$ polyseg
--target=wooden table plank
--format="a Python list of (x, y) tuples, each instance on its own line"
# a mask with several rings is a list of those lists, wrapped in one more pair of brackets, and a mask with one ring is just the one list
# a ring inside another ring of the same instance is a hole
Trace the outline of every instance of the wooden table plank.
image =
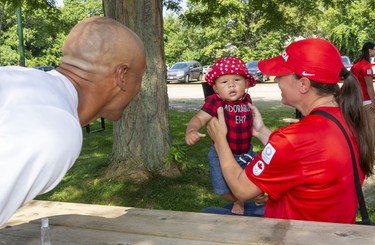
[[(84, 229), (74, 227), (54, 226), (51, 229), (51, 245), (101, 245), (105, 244), (118, 245), (130, 245), (134, 244), (141, 245), (156, 245), (160, 244), (167, 245), (181, 245), (185, 244), (194, 245), (223, 245), (223, 242), (218, 243), (195, 240), (187, 240), (164, 237), (153, 236), (132, 234), (107, 231), (103, 231)], [(13, 227), (0, 230), (0, 244), (23, 245), (40, 245), (40, 225), (35, 223), (24, 224)]]
[[(259, 218), (172, 211), (143, 209), (80, 204), (47, 202), (37, 201), (17, 213), (9, 223), (25, 223), (0, 230), (0, 244), (4, 244), (14, 238), (22, 244), (39, 244), (40, 226), (40, 217), (49, 216), (52, 235), (54, 244), (88, 244), (92, 245), (101, 244), (171, 244), (177, 245), (184, 244), (201, 245), (212, 244), (329, 244), (351, 245), (356, 244), (360, 245), (375, 244), (375, 226), (348, 225), (329, 223)], [(26, 217), (28, 212), (31, 217)]]
[(336, 224), (328, 223), (298, 221), (245, 217), (228, 216), (196, 213), (140, 209), (131, 209), (124, 215), (117, 218), (113, 219), (74, 215), (60, 216), (53, 217), (50, 221), (52, 225), (60, 226), (77, 227), (85, 229), (105, 231), (113, 231), (121, 233), (144, 235), (150, 235), (160, 237), (170, 237), (189, 241), (196, 240), (212, 242), (216, 243), (225, 241), (226, 244), (305, 244), (306, 241), (314, 241), (314, 244), (353, 244), (359, 241), (363, 244), (375, 244), (375, 227)]
[(114, 218), (125, 214), (127, 210), (132, 209), (127, 207), (112, 206), (102, 205), (94, 205), (77, 203), (61, 202), (43, 201), (33, 200), (19, 209), (12, 217), (7, 223), (0, 227), (1, 228), (4, 226), (13, 226), (18, 224), (22, 224), (33, 220), (55, 215), (74, 214), (86, 215), (90, 215), (100, 217)]

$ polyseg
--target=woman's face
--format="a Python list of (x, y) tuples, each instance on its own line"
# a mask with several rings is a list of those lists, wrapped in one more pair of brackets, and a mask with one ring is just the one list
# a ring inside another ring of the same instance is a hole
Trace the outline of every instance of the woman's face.
[(375, 57), (375, 45), (373, 49), (369, 49), (370, 58), (371, 57)]
[(277, 82), (279, 87), (281, 91), (281, 98), (282, 96), (281, 102), (286, 105), (293, 106), (291, 107), (296, 107), (296, 106), (300, 100), (300, 95), (299, 91), (300, 85), (298, 81), (299, 81), (295, 76), (294, 74), (288, 74), (290, 75), (280, 76), (276, 77), (275, 80)]
[(233, 102), (238, 100), (242, 98), (245, 93), (247, 88), (248, 88), (248, 79), (240, 75), (230, 74), (226, 75), (224, 75), (217, 78), (213, 87), (215, 92), (220, 96), (220, 98), (226, 101), (230, 101)]

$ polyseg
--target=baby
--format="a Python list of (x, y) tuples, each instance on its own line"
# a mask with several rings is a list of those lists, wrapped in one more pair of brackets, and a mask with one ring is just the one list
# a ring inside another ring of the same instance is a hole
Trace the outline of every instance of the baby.
[[(248, 71), (244, 62), (241, 58), (234, 56), (219, 59), (213, 64), (212, 69), (207, 74), (205, 78), (208, 84), (212, 86), (215, 93), (207, 97), (201, 110), (191, 118), (186, 130), (186, 143), (190, 145), (194, 144), (202, 137), (206, 136), (198, 131), (213, 117), (217, 117), (217, 109), (223, 106), (228, 132), (227, 136), (229, 145), (234, 156), (238, 163), (243, 169), (254, 158), (255, 154), (251, 143), (252, 135), (252, 125), (253, 119), (252, 112), (247, 105), (252, 102), (250, 96), (247, 92), (247, 88), (255, 86), (256, 82)], [(215, 194), (221, 195), (227, 200), (233, 202), (232, 214), (244, 214), (244, 203), (240, 201), (233, 195), (226, 182), (222, 173), (218, 156), (213, 144), (209, 150), (208, 157), (210, 168), (210, 174)]]

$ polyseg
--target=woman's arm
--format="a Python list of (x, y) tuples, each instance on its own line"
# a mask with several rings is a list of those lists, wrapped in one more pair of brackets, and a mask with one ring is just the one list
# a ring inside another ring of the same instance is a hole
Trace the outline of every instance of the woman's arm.
[(364, 76), (364, 79), (366, 84), (366, 88), (370, 98), (372, 102), (372, 104), (370, 108), (372, 109), (370, 110), (375, 110), (375, 94), (373, 85), (373, 81), (372, 76)]
[(255, 197), (263, 193), (257, 186), (248, 179), (245, 172), (235, 160), (228, 144), (226, 137), (227, 132), (227, 128), (222, 107), (218, 108), (218, 118), (213, 117), (208, 123), (208, 132), (212, 139), (215, 143), (215, 148), (218, 154), (222, 171), (225, 179), (230, 188), (232, 192), (239, 200), (244, 201)]

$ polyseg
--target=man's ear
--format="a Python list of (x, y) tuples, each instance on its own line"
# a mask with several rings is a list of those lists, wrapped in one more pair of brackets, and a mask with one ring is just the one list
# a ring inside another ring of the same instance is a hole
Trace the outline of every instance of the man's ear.
[(125, 65), (121, 65), (117, 67), (115, 73), (115, 77), (117, 86), (119, 86), (122, 91), (125, 91), (126, 89), (127, 76), (126, 76), (128, 71), (128, 67)]
[(299, 80), (300, 84), (300, 89), (301, 93), (306, 93), (310, 90), (311, 86), (311, 83), (309, 79), (305, 77), (303, 77)]

